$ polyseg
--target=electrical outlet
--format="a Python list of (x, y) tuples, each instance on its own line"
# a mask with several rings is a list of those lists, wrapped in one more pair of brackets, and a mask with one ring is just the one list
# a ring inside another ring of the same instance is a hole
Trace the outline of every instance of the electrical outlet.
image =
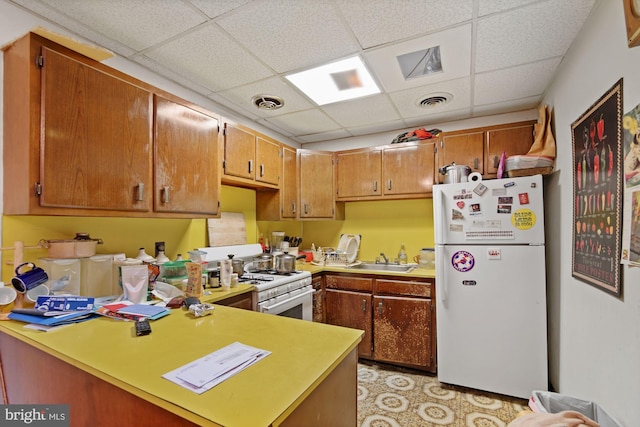
[(159, 251), (164, 251), (165, 249), (165, 242), (163, 241), (158, 241), (160, 242), (155, 242), (155, 253), (154, 257), (158, 258), (157, 257), (159, 253)]

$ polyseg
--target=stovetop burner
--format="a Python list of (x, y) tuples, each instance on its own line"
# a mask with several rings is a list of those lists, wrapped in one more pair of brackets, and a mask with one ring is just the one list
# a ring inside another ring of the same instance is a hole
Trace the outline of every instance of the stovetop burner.
[(297, 274), (299, 274), (303, 271), (294, 270), (290, 272), (278, 272), (277, 270), (273, 269), (268, 269), (264, 270), (252, 270), (245, 273), (254, 274), (265, 274), (279, 276), (291, 276)]

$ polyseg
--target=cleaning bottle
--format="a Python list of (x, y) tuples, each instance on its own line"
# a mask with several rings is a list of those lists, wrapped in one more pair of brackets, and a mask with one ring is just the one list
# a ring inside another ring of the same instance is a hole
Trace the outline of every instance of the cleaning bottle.
[(398, 263), (401, 264), (407, 264), (407, 255), (404, 243), (402, 243), (398, 255)]

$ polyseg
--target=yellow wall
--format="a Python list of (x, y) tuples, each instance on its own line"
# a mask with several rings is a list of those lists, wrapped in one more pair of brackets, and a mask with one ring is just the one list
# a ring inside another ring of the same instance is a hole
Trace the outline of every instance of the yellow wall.
[(345, 204), (345, 221), (332, 221), (304, 222), (303, 247), (308, 249), (313, 242), (316, 246), (331, 247), (336, 248), (341, 234), (361, 234), (361, 241), (358, 259), (372, 261), (382, 252), (390, 259), (396, 258), (401, 244), (404, 242), (410, 262), (422, 247), (433, 247), (434, 243), (433, 224), (433, 208), (432, 199), (418, 199), (414, 200), (350, 202)]
[[(88, 232), (92, 238), (101, 238), (105, 243), (97, 246), (97, 253), (107, 254), (116, 253), (124, 253), (129, 257), (135, 257), (140, 247), (144, 247), (149, 254), (154, 255), (155, 241), (165, 241), (166, 255), (172, 259), (180, 252), (186, 256), (186, 252), (194, 248), (207, 246), (207, 221), (202, 219), (114, 218), (94, 217), (19, 216), (2, 216), (2, 247), (12, 247), (15, 241), (23, 241), (25, 246), (35, 246), (39, 240), (69, 239), (74, 237), (76, 232)], [(221, 194), (221, 210), (225, 212), (243, 212), (245, 216), (248, 243), (256, 243), (257, 233), (255, 213), (255, 191), (239, 188), (223, 186)], [(2, 280), (8, 283), (14, 274), (12, 265), (8, 265), (7, 261), (13, 262), (13, 251), (4, 251), (3, 255)], [(26, 249), (24, 255), (25, 260), (37, 263), (38, 257), (46, 257), (47, 253), (46, 249)]]
[[(308, 249), (313, 244), (324, 247), (337, 247), (341, 234), (361, 234), (361, 244), (358, 258), (362, 260), (374, 260), (382, 251), (391, 259), (396, 257), (401, 243), (405, 243), (410, 260), (424, 247), (434, 247), (432, 199), (393, 201), (348, 202), (345, 206), (345, 221), (256, 221), (255, 191), (223, 185), (221, 197), (221, 210), (225, 212), (242, 212), (245, 216), (248, 243), (256, 243), (261, 232), (269, 240), (272, 231), (283, 231), (290, 236), (301, 236), (303, 240), (302, 249)], [(15, 241), (22, 241), (27, 246), (36, 245), (40, 239), (48, 240), (73, 238), (76, 232), (87, 232), (94, 238), (101, 238), (105, 243), (97, 246), (97, 253), (124, 253), (130, 257), (135, 257), (140, 246), (153, 255), (155, 241), (165, 241), (166, 253), (172, 260), (178, 252), (184, 254), (193, 248), (208, 246), (206, 219), (113, 218), (34, 216), (2, 216), (2, 247), (11, 247)], [(14, 274), (12, 265), (6, 264), (13, 261), (13, 252), (3, 252), (2, 280), (8, 283)], [(39, 257), (46, 257), (46, 249), (27, 249), (24, 254), (25, 261), (37, 262)]]

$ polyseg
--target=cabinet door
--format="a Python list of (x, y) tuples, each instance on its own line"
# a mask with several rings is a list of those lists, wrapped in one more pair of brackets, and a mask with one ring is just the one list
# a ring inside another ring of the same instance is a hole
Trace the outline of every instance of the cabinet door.
[(522, 124), (499, 129), (489, 130), (486, 133), (486, 151), (487, 155), (486, 164), (486, 174), (497, 174), (500, 158), (504, 151), (507, 157), (512, 155), (525, 154), (529, 151), (533, 143), (533, 134), (534, 124)]
[(41, 76), (41, 137), (40, 182), (42, 189), (40, 204), (47, 207), (80, 208), (125, 211), (150, 211), (152, 188), (152, 99), (150, 92), (54, 51), (43, 47), (42, 52), (44, 63)]
[(364, 336), (358, 347), (358, 356), (371, 356), (372, 350), (372, 317), (371, 306), (372, 298), (371, 294), (337, 290), (331, 289), (327, 289), (325, 294), (326, 310), (326, 322), (329, 324), (363, 330)]
[(218, 124), (217, 119), (183, 105), (155, 96), (155, 187), (154, 210), (158, 212), (174, 212), (216, 215), (218, 210), (220, 187), (219, 181)]
[[(455, 162), (458, 165), (465, 165), (470, 167), (473, 172), (484, 174), (484, 140), (483, 131), (471, 133), (443, 136), (441, 140), (440, 147), (438, 154), (438, 168), (448, 165)], [(444, 182), (444, 176), (439, 174), (438, 182)]]
[(224, 139), (224, 174), (232, 176), (250, 179), (254, 179), (255, 169), (254, 158), (255, 160), (256, 139), (255, 135), (249, 132), (225, 122)]
[(431, 325), (431, 299), (426, 299), (386, 296), (373, 296), (374, 305), (373, 322), (373, 339), (374, 345), (373, 358), (380, 361), (391, 362), (422, 367), (429, 367), (432, 363), (431, 356), (432, 352), (431, 345), (432, 330)]
[(431, 193), (434, 179), (435, 158), (434, 149), (434, 143), (419, 143), (421, 144), (403, 145), (398, 145), (397, 147), (385, 148), (382, 155), (383, 165), (383, 176), (384, 182), (383, 192), (385, 196), (390, 195), (403, 195)]
[(352, 152), (343, 152), (336, 155), (337, 161), (336, 168), (337, 199), (371, 196), (379, 196), (382, 194), (381, 181), (382, 174), (381, 149), (373, 149), (371, 150)]
[(264, 182), (269, 184), (278, 185), (282, 174), (282, 149), (279, 143), (256, 137), (256, 154), (255, 177), (256, 181)]
[(333, 154), (325, 152), (315, 152), (307, 150), (299, 150), (299, 156), (300, 178), (299, 182), (300, 190), (300, 218), (333, 218), (335, 206), (334, 197), (333, 172)]
[(287, 147), (283, 147), (282, 177), (283, 176), (280, 189), (281, 197), (281, 214), (283, 218), (296, 218), (298, 210), (298, 203), (297, 199), (298, 195), (297, 168), (297, 158), (295, 149)]

